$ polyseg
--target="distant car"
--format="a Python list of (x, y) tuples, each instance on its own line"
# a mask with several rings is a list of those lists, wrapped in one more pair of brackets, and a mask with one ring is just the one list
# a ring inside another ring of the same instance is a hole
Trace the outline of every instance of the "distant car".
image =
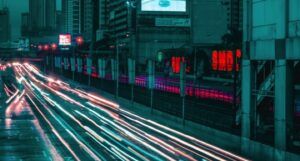
[(171, 3), (170, 0), (160, 0), (159, 2), (159, 6), (164, 7), (169, 7)]

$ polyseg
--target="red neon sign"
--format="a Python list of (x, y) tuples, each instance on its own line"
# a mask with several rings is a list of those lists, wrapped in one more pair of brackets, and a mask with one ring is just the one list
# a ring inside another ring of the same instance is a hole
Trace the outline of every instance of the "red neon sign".
[(240, 69), (239, 59), (241, 58), (242, 54), (240, 49), (235, 50), (237, 51), (226, 50), (218, 51), (217, 50), (213, 51), (212, 56), (212, 69), (216, 71), (225, 71), (229, 72), (235, 70), (233, 69), (234, 65), (234, 53), (232, 52), (235, 52), (236, 56), (235, 60), (236, 62), (236, 71), (239, 71)]
[(172, 57), (171, 60), (172, 72), (178, 74), (176, 73), (180, 73), (180, 70), (181, 62), (185, 62), (185, 58), (183, 57)]

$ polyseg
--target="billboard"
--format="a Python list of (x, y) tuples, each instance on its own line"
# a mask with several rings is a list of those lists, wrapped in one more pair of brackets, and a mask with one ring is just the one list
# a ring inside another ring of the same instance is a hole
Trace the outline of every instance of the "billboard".
[(69, 34), (60, 34), (59, 37), (59, 45), (62, 46), (70, 46), (72, 41), (71, 40), (71, 35)]
[(153, 11), (170, 12), (186, 12), (186, 0), (142, 0), (141, 9), (143, 11)]

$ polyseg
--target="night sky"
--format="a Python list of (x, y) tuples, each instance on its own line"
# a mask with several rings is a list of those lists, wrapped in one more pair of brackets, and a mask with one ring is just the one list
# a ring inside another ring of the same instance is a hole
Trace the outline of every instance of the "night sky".
[[(21, 13), (26, 12), (28, 12), (28, 1), (30, 0), (6, 0), (6, 3), (9, 8), (10, 12), (11, 27), (12, 31), (11, 32), (12, 40), (15, 40), (19, 38), (20, 37), (21, 19)], [(61, 0), (57, 0), (57, 7), (59, 11), (61, 8)], [(0, 0), (0, 8), (4, 7), (3, 6), (3, 0)]]

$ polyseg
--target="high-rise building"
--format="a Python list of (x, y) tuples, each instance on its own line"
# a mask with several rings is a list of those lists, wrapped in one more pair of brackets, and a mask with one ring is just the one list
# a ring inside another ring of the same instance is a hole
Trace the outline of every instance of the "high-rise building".
[(99, 0), (85, 0), (83, 3), (83, 35), (85, 40), (90, 41), (94, 38), (95, 41), (95, 34), (97, 30), (99, 27)]
[(216, 0), (212, 1), (202, 0), (192, 0), (192, 9), (191, 7), (192, 13), (192, 42), (195, 44), (209, 44), (207, 45), (213, 44), (211, 45), (220, 44), (222, 41), (222, 36), (228, 32), (229, 16), (227, 13), (228, 9), (229, 3), (224, 4), (223, 0)]
[(27, 26), (25, 27), (29, 26), (29, 13), (27, 12), (23, 13), (21, 15), (21, 26)]
[(21, 16), (21, 36), (26, 37), (30, 35), (29, 32), (29, 23), (30, 25), (29, 18), (29, 14), (27, 11), (26, 13), (22, 13)]
[(5, 8), (2, 9), (4, 10), (0, 10), (0, 23), (1, 21), (0, 26), (0, 42), (6, 42), (10, 40), (10, 23), (9, 14), (9, 10), (6, 6)]
[(230, 15), (229, 20), (229, 26), (234, 29), (241, 30), (242, 30), (242, 25), (243, 19), (242, 21), (243, 15), (243, 4), (242, 0), (230, 0), (230, 5), (228, 6), (229, 10), (228, 8), (228, 14)]
[(242, 30), (242, 0), (216, 0), (212, 1), (202, 0), (192, 0), (192, 7), (191, 5), (192, 13), (192, 38), (194, 44), (218, 44), (222, 42), (222, 36), (228, 33), (229, 30), (233, 29)]
[(62, 0), (62, 8), (63, 20), (64, 32), (72, 34), (81, 34), (82, 32), (82, 19), (83, 19), (82, 15), (83, 5), (83, 1), (79, 0)]
[(57, 11), (56, 14), (56, 24), (57, 32), (60, 33), (64, 32), (64, 17), (62, 13), (62, 11)]
[(46, 25), (45, 20), (45, 0), (29, 0), (29, 13), (30, 29), (32, 30), (36, 30), (36, 31), (40, 29), (45, 28)]
[(102, 30), (107, 30), (108, 26), (108, 16), (109, 18), (108, 2), (110, 0), (99, 0), (99, 29)]
[(56, 29), (56, 0), (46, 0), (45, 9), (45, 14), (46, 18), (45, 16), (46, 28), (47, 28), (51, 30)]
[(109, 26), (110, 30), (113, 34), (113, 37), (118, 38), (125, 38), (129, 30), (129, 26), (128, 23), (132, 20), (130, 20), (128, 15), (129, 11), (130, 10), (126, 7), (125, 2), (124, 0), (115, 0), (113, 1), (109, 1), (108, 5), (109, 13)]
[(183, 5), (179, 7), (180, 11), (174, 9), (171, 11), (156, 10), (146, 1), (137, 1), (131, 0), (129, 1), (119, 0), (108, 1), (108, 9), (109, 13), (108, 20), (110, 36), (115, 42), (112, 46), (118, 45), (120, 52), (134, 58), (141, 63), (145, 63), (149, 59), (153, 59), (156, 57), (157, 53), (164, 49), (177, 48), (187, 44), (190, 40), (190, 32), (191, 24), (190, 13), (187, 7), (190, 1), (182, 1)]
[(29, 24), (30, 29), (32, 32), (32, 36), (40, 36), (53, 33), (56, 29), (56, 1), (54, 0), (29, 0), (29, 18), (30, 26)]
[(100, 40), (104, 38), (105, 33), (107, 33), (109, 28), (108, 29), (109, 19), (109, 7), (108, 9), (109, 0), (99, 0), (99, 26), (97, 31), (96, 38), (98, 40)]

